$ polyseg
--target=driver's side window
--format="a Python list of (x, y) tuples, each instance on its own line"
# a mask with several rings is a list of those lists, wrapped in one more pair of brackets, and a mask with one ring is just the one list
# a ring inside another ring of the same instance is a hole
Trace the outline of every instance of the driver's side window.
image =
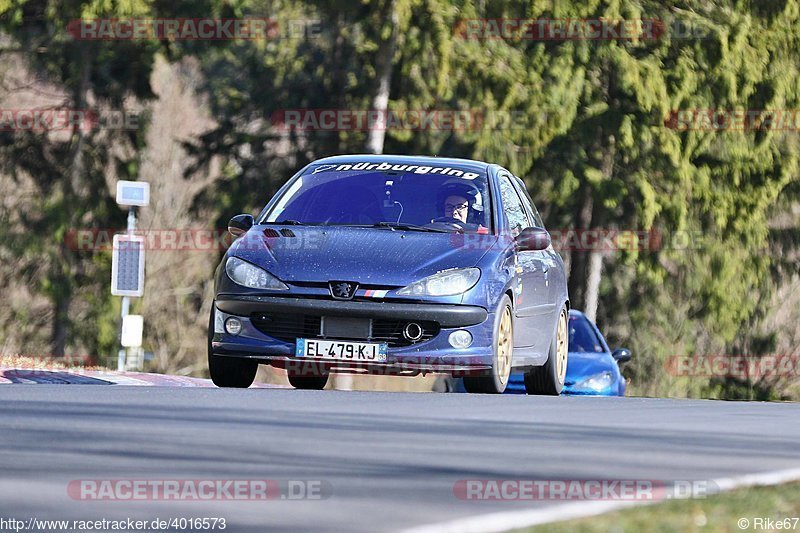
[(507, 216), (512, 237), (515, 237), (524, 229), (531, 226), (522, 203), (510, 179), (509, 175), (504, 173), (499, 176), (499, 187), (504, 211)]

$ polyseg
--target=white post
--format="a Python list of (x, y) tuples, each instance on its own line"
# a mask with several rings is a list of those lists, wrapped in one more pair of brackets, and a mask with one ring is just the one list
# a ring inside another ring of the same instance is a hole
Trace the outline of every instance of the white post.
[(600, 251), (592, 251), (589, 256), (588, 273), (586, 284), (583, 313), (593, 322), (596, 322), (597, 311), (599, 300), (599, 288), (601, 281), (603, 261), (603, 257)]
[[(131, 206), (129, 209), (127, 220), (127, 234), (132, 235), (134, 234), (136, 227), (135, 207)], [(123, 295), (121, 305), (120, 339), (121, 338), (122, 326), (122, 321), (124, 321), (124, 317), (128, 315), (130, 310), (130, 298)], [(121, 372), (125, 370), (126, 362), (126, 348), (121, 346), (118, 352), (118, 361), (117, 370)]]

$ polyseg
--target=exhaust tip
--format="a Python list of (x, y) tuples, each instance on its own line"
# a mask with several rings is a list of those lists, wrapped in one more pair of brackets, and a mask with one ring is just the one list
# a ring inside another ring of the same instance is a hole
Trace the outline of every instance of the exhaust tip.
[(419, 324), (414, 322), (410, 322), (405, 326), (403, 330), (403, 334), (404, 338), (410, 341), (415, 342), (421, 339), (423, 335), (423, 328)]

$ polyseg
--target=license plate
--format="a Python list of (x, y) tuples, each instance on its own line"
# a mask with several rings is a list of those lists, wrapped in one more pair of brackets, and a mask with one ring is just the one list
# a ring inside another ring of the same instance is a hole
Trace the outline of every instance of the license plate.
[(341, 360), (356, 362), (387, 362), (387, 343), (366, 343), (331, 340), (304, 339), (299, 338), (296, 345), (296, 356), (312, 359)]

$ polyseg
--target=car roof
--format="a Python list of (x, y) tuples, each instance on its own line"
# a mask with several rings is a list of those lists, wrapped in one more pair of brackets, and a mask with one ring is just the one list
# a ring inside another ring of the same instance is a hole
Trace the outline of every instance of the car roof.
[(438, 166), (447, 165), (456, 165), (463, 167), (485, 171), (491, 166), (485, 162), (467, 159), (443, 157), (421, 156), (396, 155), (388, 154), (350, 154), (348, 155), (340, 155), (327, 157), (313, 161), (311, 164), (340, 164), (364, 162), (380, 162), (403, 163), (407, 164), (412, 163), (434, 165)]

